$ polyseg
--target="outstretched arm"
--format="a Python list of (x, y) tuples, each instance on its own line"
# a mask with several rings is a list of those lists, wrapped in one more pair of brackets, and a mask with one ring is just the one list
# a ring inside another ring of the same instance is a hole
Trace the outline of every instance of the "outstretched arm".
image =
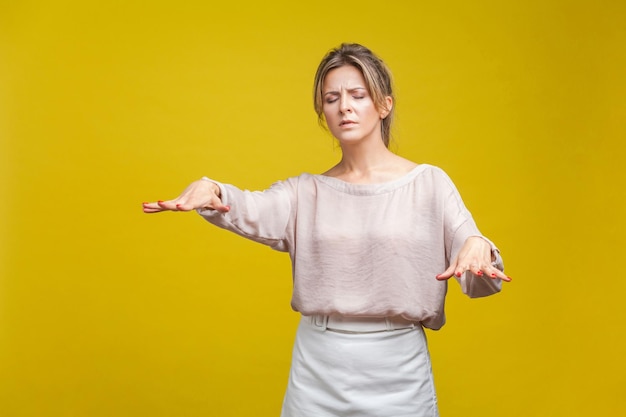
[(156, 213), (166, 211), (195, 211), (212, 224), (273, 248), (282, 251), (287, 251), (287, 228), (291, 215), (290, 186), (283, 182), (277, 182), (265, 191), (252, 191), (242, 190), (232, 185), (220, 183), (204, 177), (189, 185), (179, 196), (172, 200), (143, 203), (143, 212), (148, 213)]

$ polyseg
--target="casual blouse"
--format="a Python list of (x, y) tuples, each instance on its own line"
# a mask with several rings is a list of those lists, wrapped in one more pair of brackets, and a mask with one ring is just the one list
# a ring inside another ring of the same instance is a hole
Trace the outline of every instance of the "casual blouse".
[[(203, 217), (213, 224), (280, 251), (288, 252), (292, 260), (293, 280), (292, 308), (307, 316), (316, 314), (376, 317), (397, 316), (420, 322), (426, 327), (437, 330), (445, 323), (444, 306), (447, 282), (437, 280), (435, 276), (447, 269), (451, 260), (455, 258), (469, 236), (482, 236), (453, 183), (442, 169), (423, 163), (400, 178), (385, 183), (357, 184), (322, 175), (305, 174), (277, 182), (265, 191), (249, 191), (214, 181), (220, 187), (222, 203), (231, 207), (227, 214), (209, 209), (197, 210)], [(464, 293), (471, 297), (482, 297), (501, 291), (501, 280), (477, 276), (468, 271), (458, 280)], [(496, 247), (489, 240), (495, 260), (494, 265), (502, 270), (502, 261)]]

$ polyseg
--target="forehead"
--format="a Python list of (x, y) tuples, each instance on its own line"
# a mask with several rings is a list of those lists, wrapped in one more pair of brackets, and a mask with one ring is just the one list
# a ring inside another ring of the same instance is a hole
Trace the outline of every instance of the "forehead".
[(351, 65), (344, 65), (328, 72), (325, 77), (323, 84), (323, 91), (338, 91), (342, 89), (350, 89), (359, 87), (366, 88), (366, 84), (363, 75), (359, 69)]

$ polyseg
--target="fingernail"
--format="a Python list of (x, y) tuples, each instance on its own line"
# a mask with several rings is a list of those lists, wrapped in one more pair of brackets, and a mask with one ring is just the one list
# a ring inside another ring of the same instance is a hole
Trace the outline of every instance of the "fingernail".
[(150, 204), (148, 202), (144, 202), (142, 203), (143, 205)]
[(455, 275), (458, 277), (461, 277), (462, 273), (461, 272), (457, 272)]
[(510, 280), (511, 280), (513, 279), (509, 276), (506, 277)]
[(176, 208), (180, 208), (181, 206), (181, 204), (176, 204)]
[(496, 277), (496, 274), (495, 273), (491, 273), (490, 276), (494, 278)]
[(476, 275), (481, 276), (483, 276), (483, 272), (482, 271), (478, 271), (476, 274)]
[(158, 200), (157, 203), (160, 203), (158, 204), (165, 202), (162, 200)]

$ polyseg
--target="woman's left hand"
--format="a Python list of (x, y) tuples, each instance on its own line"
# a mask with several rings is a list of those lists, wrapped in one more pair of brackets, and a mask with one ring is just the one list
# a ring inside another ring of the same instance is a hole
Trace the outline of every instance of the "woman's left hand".
[(446, 271), (436, 276), (437, 280), (447, 280), (453, 276), (460, 277), (464, 272), (469, 271), (478, 276), (488, 277), (494, 279), (498, 278), (508, 282), (512, 279), (492, 265), (491, 246), (486, 240), (478, 236), (473, 236), (468, 238), (455, 259)]

